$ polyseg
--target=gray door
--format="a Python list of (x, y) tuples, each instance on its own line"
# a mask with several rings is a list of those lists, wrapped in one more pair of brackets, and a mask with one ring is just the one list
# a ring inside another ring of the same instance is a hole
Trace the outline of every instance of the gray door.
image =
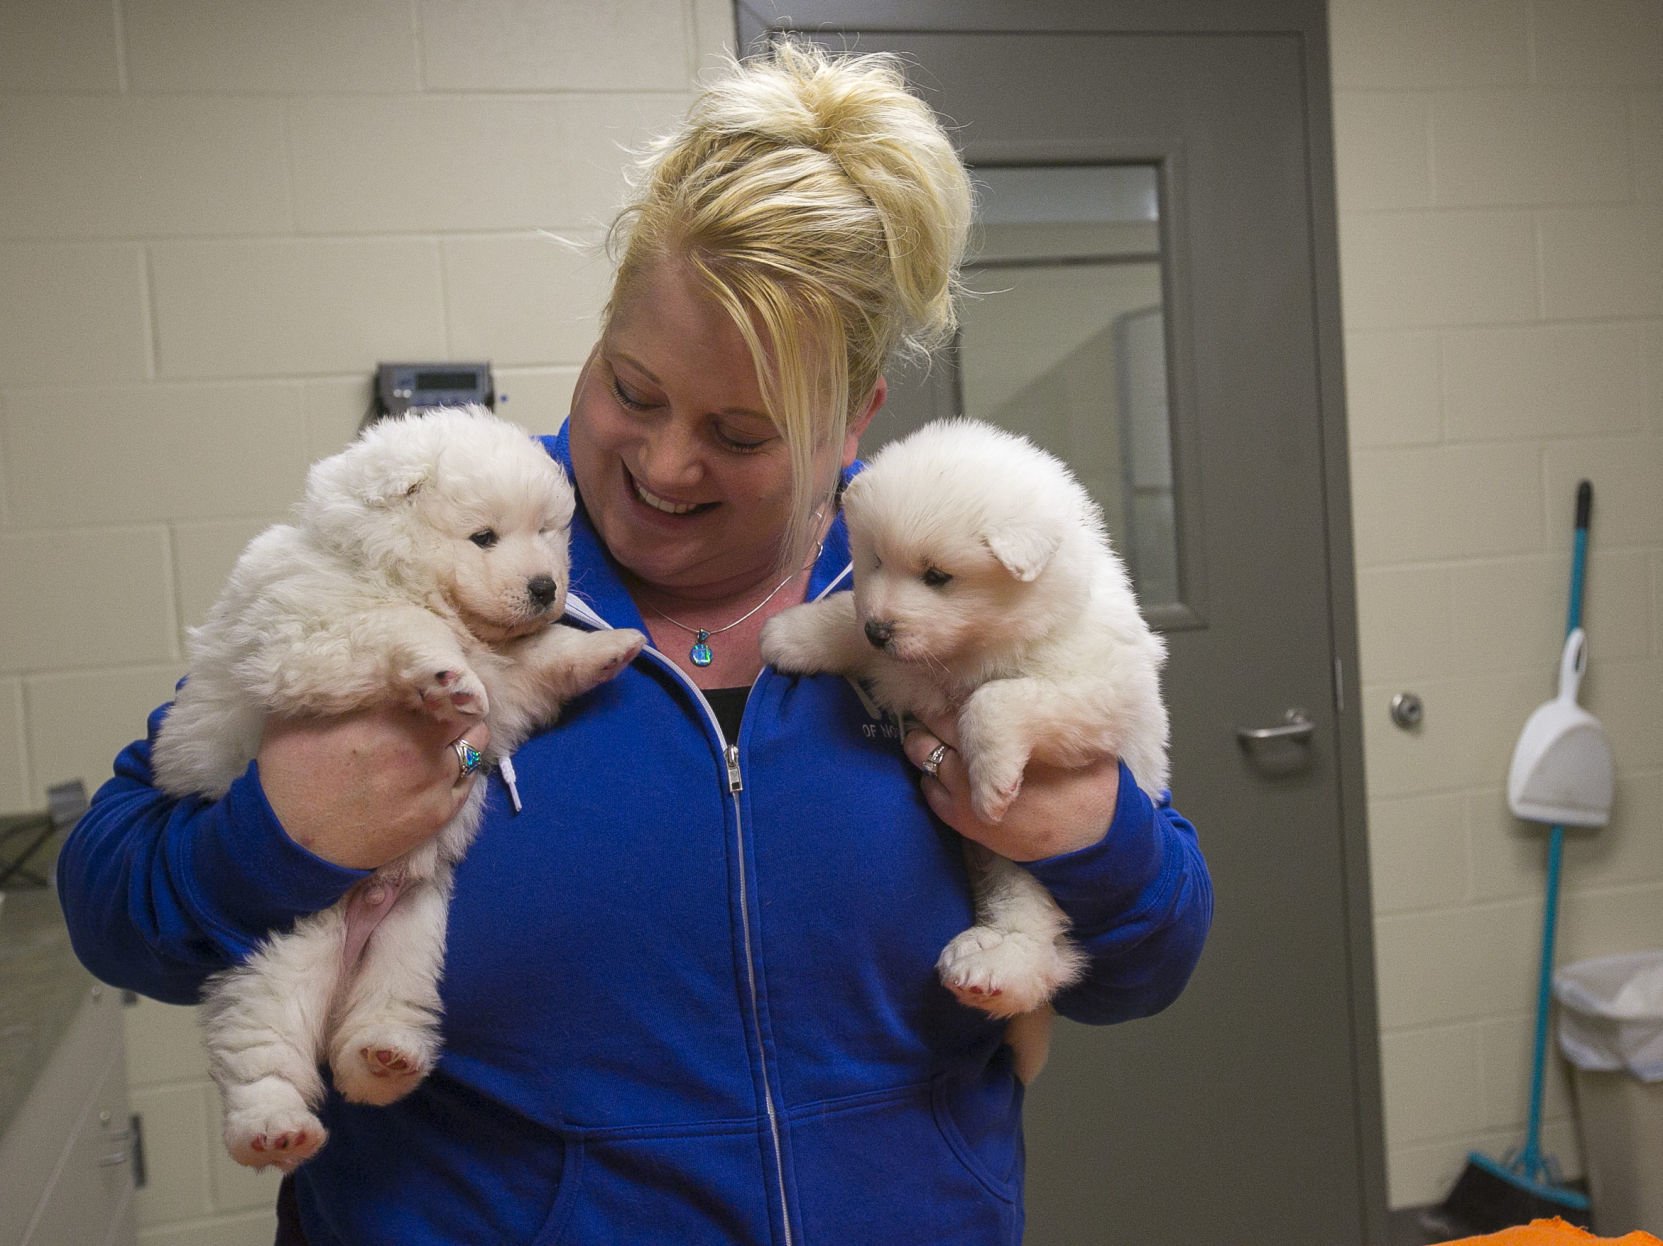
[[(958, 409), (1017, 427), (1072, 462), (1093, 487), (1135, 572), (1147, 612), (1169, 640), (1175, 803), (1198, 824), (1217, 890), (1215, 932), (1187, 994), (1161, 1017), (1106, 1029), (1060, 1025), (1051, 1065), (1027, 1098), (1029, 1241), (1034, 1246), (1089, 1246), (1096, 1243), (1350, 1246), (1384, 1240), (1384, 1169), (1356, 689), (1355, 629), (1340, 367), (1324, 12), (1320, 3), (1165, 3), (815, 0), (791, 6), (792, 21), (740, 11), (740, 38), (793, 23), (831, 45), (902, 52), (921, 91), (952, 124), (984, 189), (981, 257), (954, 365), (898, 385), (882, 437)], [(1311, 728), (1278, 734), (1294, 710)]]

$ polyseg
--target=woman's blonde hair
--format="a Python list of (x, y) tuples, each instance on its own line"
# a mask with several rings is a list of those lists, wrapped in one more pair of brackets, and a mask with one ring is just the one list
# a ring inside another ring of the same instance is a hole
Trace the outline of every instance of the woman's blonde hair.
[(768, 54), (733, 63), (699, 95), (681, 129), (651, 145), (640, 161), (632, 199), (614, 223), (608, 242), (618, 263), (609, 313), (639, 274), (666, 258), (684, 262), (729, 313), (750, 349), (767, 409), (790, 450), (796, 504), (781, 552), (782, 563), (802, 556), (815, 508), (825, 502), (812, 470), (816, 448), (841, 439), (895, 355), (925, 359), (955, 331), (959, 271), (973, 210), (965, 166), (929, 106), (908, 91), (901, 61), (889, 54), (835, 55), (806, 42), (777, 42)]

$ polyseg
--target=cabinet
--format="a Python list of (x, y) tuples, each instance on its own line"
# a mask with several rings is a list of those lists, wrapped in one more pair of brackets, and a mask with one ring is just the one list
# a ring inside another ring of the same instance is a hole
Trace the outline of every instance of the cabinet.
[(87, 981), (79, 1006), (0, 1138), (0, 1246), (135, 1246), (133, 1152), (127, 1096), (119, 992)]

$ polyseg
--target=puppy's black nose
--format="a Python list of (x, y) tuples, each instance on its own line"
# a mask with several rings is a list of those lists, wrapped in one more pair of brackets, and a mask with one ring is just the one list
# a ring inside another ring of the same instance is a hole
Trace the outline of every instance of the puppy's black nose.
[(893, 625), (887, 621), (869, 620), (864, 625), (865, 636), (875, 648), (884, 648), (889, 642), (893, 633)]
[(538, 610), (546, 610), (553, 602), (558, 594), (558, 586), (552, 577), (540, 574), (527, 582), (527, 596)]

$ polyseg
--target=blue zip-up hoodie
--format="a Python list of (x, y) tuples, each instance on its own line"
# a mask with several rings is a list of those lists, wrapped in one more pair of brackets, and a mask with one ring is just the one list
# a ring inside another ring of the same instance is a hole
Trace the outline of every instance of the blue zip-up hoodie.
[[(668, 659), (650, 649), (618, 678), (584, 696), (515, 755), (521, 814), (494, 775), (483, 829), (457, 873), (443, 983), (445, 1049), (438, 1068), (411, 1096), (390, 1107), (356, 1107), (332, 1095), (321, 1113), (331, 1139), (296, 1175), (299, 1212), (312, 1246), (484, 1243), (830, 1246), (1012, 1246), (1022, 1235), (1021, 1095), (998, 1024), (955, 1001), (935, 976), (936, 955), (972, 918), (958, 836), (930, 816), (895, 730), (843, 679), (762, 673), (749, 696), (738, 741), (726, 741), (704, 698)], [(254, 764), (221, 801), (171, 800), (152, 786), (149, 750), (166, 707), (153, 715), (149, 738), (128, 747), (60, 856), (59, 887), (77, 953), (100, 979), (172, 1003), (194, 1003), (204, 979), (301, 915), (332, 904), (365, 875), (316, 858), (289, 839), (266, 802)], [(1164, 802), (1153, 804), (1122, 768), (1118, 808), (1101, 844), (1029, 867), (1058, 899), (1092, 958), (1088, 978), (1056, 1001), (1064, 1016), (1104, 1024), (1154, 1013), (1176, 997), (1194, 967), (1211, 918), (1211, 890), (1193, 828)], [(642, 628), (638, 612), (581, 509), (573, 533), (571, 622)], [(810, 596), (849, 587), (847, 539), (839, 519), (812, 573)], [(563, 434), (548, 449), (570, 470)]]

